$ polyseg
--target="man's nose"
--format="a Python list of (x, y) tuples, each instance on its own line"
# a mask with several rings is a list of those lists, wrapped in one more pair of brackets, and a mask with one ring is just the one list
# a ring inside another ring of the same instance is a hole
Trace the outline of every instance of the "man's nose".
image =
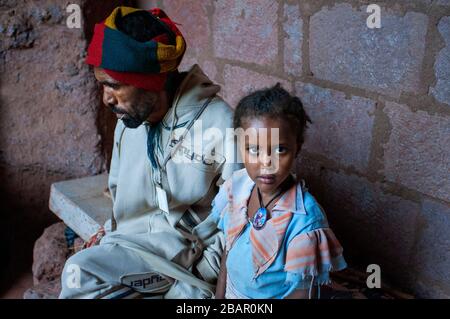
[(114, 95), (109, 92), (105, 89), (103, 95), (103, 103), (107, 106), (113, 105), (117, 105), (117, 100)]

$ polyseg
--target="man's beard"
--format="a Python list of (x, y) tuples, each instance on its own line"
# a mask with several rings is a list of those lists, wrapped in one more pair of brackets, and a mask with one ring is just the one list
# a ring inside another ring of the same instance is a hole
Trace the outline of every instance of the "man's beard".
[(136, 128), (140, 126), (143, 122), (145, 120), (138, 119), (134, 117), (128, 116), (130, 117), (125, 118), (125, 116), (122, 120), (125, 126), (129, 128)]
[(152, 108), (148, 110), (142, 110), (141, 114), (137, 113), (133, 115), (132, 115), (127, 112), (125, 112), (113, 105), (110, 107), (113, 112), (120, 115), (124, 115), (120, 118), (122, 120), (125, 126), (129, 128), (134, 128), (132, 129), (139, 127), (145, 120), (151, 112)]

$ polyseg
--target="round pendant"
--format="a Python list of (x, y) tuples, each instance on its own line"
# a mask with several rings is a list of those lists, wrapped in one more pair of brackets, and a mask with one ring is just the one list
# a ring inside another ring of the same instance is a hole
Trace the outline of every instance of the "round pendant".
[(252, 223), (254, 228), (258, 230), (264, 227), (265, 224), (267, 220), (267, 212), (266, 208), (262, 207), (258, 209), (254, 216), (253, 221)]

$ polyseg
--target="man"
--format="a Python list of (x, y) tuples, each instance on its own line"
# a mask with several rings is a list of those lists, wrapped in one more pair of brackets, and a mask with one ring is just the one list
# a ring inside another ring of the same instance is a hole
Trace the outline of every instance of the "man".
[[(213, 225), (201, 222), (208, 216), (211, 204), (220, 184), (238, 167), (225, 158), (223, 149), (232, 144), (232, 140), (225, 137), (226, 128), (232, 127), (232, 110), (217, 94), (220, 88), (212, 83), (196, 64), (188, 73), (179, 73), (177, 69), (185, 51), (185, 41), (178, 29), (162, 10), (156, 8), (149, 11), (118, 6), (104, 22), (96, 25), (93, 39), (88, 50), (87, 63), (94, 66), (95, 77), (104, 86), (103, 101), (118, 117), (114, 138), (114, 146), (109, 178), (109, 187), (113, 201), (113, 217), (116, 227), (102, 238), (100, 244), (77, 253), (67, 261), (63, 272), (61, 298), (209, 298), (213, 296), (223, 247), (223, 237)], [(200, 147), (189, 137), (196, 128), (203, 136)], [(205, 131), (214, 128), (223, 133), (210, 136)]]

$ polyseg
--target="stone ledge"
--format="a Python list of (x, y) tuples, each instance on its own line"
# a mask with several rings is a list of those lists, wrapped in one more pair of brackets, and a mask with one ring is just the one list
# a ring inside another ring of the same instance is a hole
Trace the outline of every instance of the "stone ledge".
[(104, 224), (112, 215), (112, 202), (110, 198), (103, 193), (107, 186), (108, 174), (100, 175), (54, 183), (51, 186), (49, 205), (50, 210), (54, 213), (68, 226), (84, 240), (87, 241), (91, 236), (97, 232), (100, 226)]

